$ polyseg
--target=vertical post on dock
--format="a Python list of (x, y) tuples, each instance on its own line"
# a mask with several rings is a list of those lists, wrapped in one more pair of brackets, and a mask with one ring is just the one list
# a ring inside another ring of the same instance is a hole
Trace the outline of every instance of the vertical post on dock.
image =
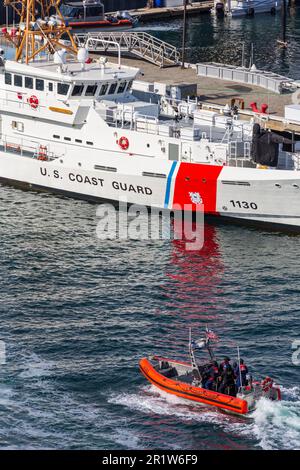
[(242, 68), (244, 68), (245, 62), (245, 44), (243, 41), (242, 46)]
[(183, 29), (182, 48), (182, 58), (181, 63), (182, 61), (181, 68), (184, 69), (185, 67), (185, 57), (186, 39), (186, 14), (187, 0), (184, 0), (183, 20)]
[(287, 8), (286, 4), (286, 0), (282, 0), (281, 16), (282, 22), (282, 38), (281, 38), (283, 43), (286, 43), (286, 12)]

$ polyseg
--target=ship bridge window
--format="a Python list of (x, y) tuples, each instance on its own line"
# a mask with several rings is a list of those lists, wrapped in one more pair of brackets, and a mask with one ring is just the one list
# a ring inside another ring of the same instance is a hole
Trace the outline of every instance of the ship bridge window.
[(85, 92), (85, 96), (94, 96), (96, 92), (97, 88), (97, 85), (88, 85)]
[(52, 82), (48, 82), (48, 88), (49, 92), (53, 92), (53, 83)]
[(101, 96), (105, 95), (107, 93), (108, 85), (109, 84), (103, 84), (101, 87), (99, 94)]
[(25, 88), (32, 89), (33, 89), (33, 79), (34, 78), (30, 77), (25, 76)]
[(128, 83), (127, 90), (128, 92), (132, 87), (133, 81), (131, 81)]
[(22, 87), (23, 85), (23, 77), (20, 75), (14, 75), (14, 85), (18, 87)]
[(117, 83), (112, 83), (109, 90), (108, 94), (114, 94), (116, 90), (117, 86)]
[(36, 84), (35, 82), (36, 87), (35, 85), (36, 90), (40, 91), (44, 91), (44, 80), (40, 79), (36, 79)]
[(72, 91), (72, 96), (81, 96), (83, 91), (84, 87), (83, 85), (75, 85)]
[(58, 83), (57, 86), (57, 90), (58, 94), (65, 95), (67, 95), (69, 90), (70, 85), (68, 84), (62, 83)]
[(122, 82), (121, 82), (118, 89), (118, 93), (123, 93), (125, 91), (127, 83), (126, 81)]
[(5, 84), (10, 85), (12, 84), (12, 77), (11, 73), (5, 73)]

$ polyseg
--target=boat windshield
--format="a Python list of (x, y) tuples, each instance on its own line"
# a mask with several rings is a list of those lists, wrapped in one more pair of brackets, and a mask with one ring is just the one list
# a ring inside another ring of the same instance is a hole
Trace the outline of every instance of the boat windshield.
[(62, 14), (65, 18), (72, 18), (79, 19), (89, 17), (103, 17), (104, 12), (103, 10), (103, 6), (102, 4), (90, 6), (75, 6), (69, 5), (63, 4), (65, 5), (62, 5), (60, 10)]
[(83, 7), (82, 9), (74, 7), (67, 5), (62, 5), (60, 9), (61, 12), (64, 17), (78, 18), (80, 14), (80, 10), (82, 10), (82, 15), (83, 13)]

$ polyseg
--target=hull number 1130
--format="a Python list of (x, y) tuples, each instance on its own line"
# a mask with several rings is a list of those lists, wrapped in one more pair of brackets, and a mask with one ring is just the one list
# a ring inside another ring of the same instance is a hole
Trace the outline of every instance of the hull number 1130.
[(231, 200), (230, 202), (233, 207), (235, 208), (239, 208), (248, 209), (257, 210), (258, 208), (257, 204), (253, 202), (241, 201), (235, 200), (237, 201)]

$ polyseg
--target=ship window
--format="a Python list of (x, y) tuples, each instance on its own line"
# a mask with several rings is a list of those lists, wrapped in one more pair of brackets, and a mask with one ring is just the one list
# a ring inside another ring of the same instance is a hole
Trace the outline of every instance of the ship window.
[(97, 85), (88, 85), (86, 89), (85, 95), (88, 96), (94, 96), (96, 92), (97, 88)]
[(58, 94), (64, 95), (68, 95), (67, 94), (69, 90), (70, 85), (63, 83), (58, 83), (57, 86), (57, 90)]
[(60, 136), (58, 135), (53, 135), (53, 138), (58, 139), (60, 139)]
[(107, 93), (108, 85), (109, 84), (103, 84), (101, 87), (99, 94), (100, 95), (105, 95)]
[(20, 87), (22, 87), (23, 83), (22, 76), (20, 75), (14, 75), (14, 85)]
[(123, 93), (125, 91), (127, 83), (126, 81), (122, 82), (121, 82), (118, 89), (118, 93)]
[(99, 170), (106, 171), (117, 172), (117, 168), (113, 167), (103, 166), (99, 165), (95, 165), (94, 168), (94, 169)]
[(12, 121), (12, 128), (15, 130), (20, 131), (18, 132), (23, 132), (24, 130), (24, 123), (16, 121)]
[(69, 137), (64, 137), (64, 140), (67, 141), (71, 141), (71, 138)]
[(94, 145), (93, 142), (89, 141), (87, 141), (86, 144), (89, 145)]
[(114, 94), (116, 90), (117, 86), (117, 83), (112, 83), (109, 90), (108, 94)]
[(12, 83), (12, 75), (9, 73), (5, 73), (5, 84), (11, 85)]
[(81, 96), (83, 91), (84, 87), (83, 85), (75, 85), (72, 92), (72, 96)]
[(127, 90), (128, 92), (132, 87), (133, 81), (131, 81), (128, 83)]
[(44, 80), (40, 79), (36, 79), (36, 90), (41, 91), (45, 90), (44, 89)]
[(78, 139), (75, 139), (75, 142), (78, 143), (82, 143), (82, 140)]
[(33, 79), (34, 78), (30, 77), (25, 76), (25, 88), (32, 89), (33, 89)]
[(53, 92), (53, 83), (52, 82), (48, 82), (48, 90), (51, 92)]

